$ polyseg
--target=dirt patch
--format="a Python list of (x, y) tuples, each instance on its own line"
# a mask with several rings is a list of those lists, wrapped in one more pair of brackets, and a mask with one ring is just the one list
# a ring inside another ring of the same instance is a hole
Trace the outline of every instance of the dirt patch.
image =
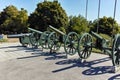
[(4, 42), (11, 42), (9, 43), (19, 42), (19, 38), (7, 38), (7, 35), (3, 35), (3, 39), (7, 40)]
[(8, 37), (7, 42), (19, 42), (19, 38), (9, 38)]

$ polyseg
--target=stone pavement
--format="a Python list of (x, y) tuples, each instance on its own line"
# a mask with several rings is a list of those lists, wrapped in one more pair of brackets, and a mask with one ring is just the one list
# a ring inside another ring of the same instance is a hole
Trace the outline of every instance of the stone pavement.
[(120, 71), (119, 71), (115, 73), (112, 72), (112, 63), (110, 58), (106, 55), (94, 53), (92, 53), (90, 57), (86, 62), (82, 63), (77, 54), (73, 56), (68, 56), (67, 60), (65, 57), (67, 57), (62, 49), (57, 53), (49, 54), (47, 50), (40, 51), (42, 50), (40, 48), (36, 49), (29, 48), (23, 47), (18, 43), (0, 43), (0, 80), (120, 80)]

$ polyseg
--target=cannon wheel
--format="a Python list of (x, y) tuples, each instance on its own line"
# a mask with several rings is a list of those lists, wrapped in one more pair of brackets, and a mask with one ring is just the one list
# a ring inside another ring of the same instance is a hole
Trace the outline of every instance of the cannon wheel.
[(59, 50), (61, 46), (61, 42), (59, 42), (59, 38), (61, 37), (54, 32), (53, 32), (49, 35), (48, 40), (48, 46), (50, 50), (55, 51)]
[(40, 34), (36, 33), (32, 32), (34, 33), (31, 33), (30, 37), (29, 35), (30, 42), (32, 45), (33, 46), (38, 47), (40, 45), (38, 41), (40, 37)]
[(48, 46), (48, 37), (50, 33), (49, 31), (46, 31), (41, 34), (39, 42), (40, 44), (43, 49), (49, 49)]
[(73, 55), (77, 52), (78, 40), (78, 34), (74, 32), (70, 32), (66, 37), (64, 43), (64, 47), (66, 54)]
[(114, 39), (112, 49), (112, 60), (113, 66), (120, 66), (120, 34), (117, 34)]
[(78, 42), (78, 55), (79, 55), (81, 59), (86, 59), (91, 55), (92, 47), (92, 36), (90, 34), (86, 33), (82, 36), (81, 37)]
[(28, 44), (24, 43), (24, 38), (26, 37), (22, 36), (24, 37), (20, 37), (19, 40), (22, 45), (22, 46), (27, 47)]

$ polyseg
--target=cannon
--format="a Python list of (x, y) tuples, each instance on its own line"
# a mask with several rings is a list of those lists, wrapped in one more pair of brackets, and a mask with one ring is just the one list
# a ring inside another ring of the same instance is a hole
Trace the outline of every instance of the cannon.
[[(100, 50), (102, 50), (107, 54), (109, 55), (112, 60), (113, 67), (114, 66), (120, 66), (120, 34), (116, 34), (112, 42), (111, 41), (112, 45), (111, 43), (112, 46), (109, 46), (110, 43), (111, 42), (102, 37), (98, 34), (92, 31), (90, 33), (86, 33), (82, 35), (78, 42), (78, 53), (81, 59), (86, 59), (90, 56), (92, 49), (92, 48), (96, 48)], [(96, 43), (97, 44), (93, 45), (93, 41), (92, 37), (95, 37), (96, 39)]]
[(77, 48), (78, 38), (78, 34), (74, 32), (72, 32), (68, 33), (68, 35), (59, 30), (55, 28), (50, 25), (49, 26), (49, 30), (50, 30), (54, 31), (49, 35), (48, 40), (48, 48), (49, 46), (50, 50), (55, 51), (59, 50), (62, 44), (64, 45), (64, 49), (66, 53), (66, 54), (73, 55), (77, 52)]
[(15, 34), (7, 35), (7, 38), (19, 38), (19, 40), (22, 45), (22, 46), (26, 46), (31, 43), (30, 42), (29, 35), (30, 37), (31, 33), (23, 33), (25, 34), (22, 33), (20, 34)]
[(50, 33), (51, 32), (47, 31), (42, 32), (31, 28), (27, 28), (31, 31), (32, 31), (32, 34), (30, 36), (30, 40), (32, 45), (39, 46), (40, 46), (44, 49), (48, 49), (48, 40), (47, 40)]
[(48, 49), (47, 43), (47, 39), (50, 33), (50, 32), (47, 31), (43, 32), (30, 28), (27, 29), (31, 32), (29, 33), (19, 34), (9, 35), (6, 37), (11, 38), (19, 38), (20, 43), (24, 46), (31, 45), (34, 47), (36, 47), (40, 46), (45, 49)]

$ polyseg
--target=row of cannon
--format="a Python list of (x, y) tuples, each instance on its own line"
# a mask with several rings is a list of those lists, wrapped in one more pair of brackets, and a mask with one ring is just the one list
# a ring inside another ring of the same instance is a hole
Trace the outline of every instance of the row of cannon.
[(32, 47), (37, 47), (41, 46), (43, 50), (44, 49), (50, 49), (50, 52), (55, 52), (59, 50), (62, 45), (64, 46), (64, 51), (65, 49), (66, 54), (72, 55), (76, 53), (77, 52), (76, 48), (77, 50), (77, 44), (76, 46), (78, 39), (78, 34), (76, 32), (72, 32), (68, 33), (68, 35), (55, 28), (51, 26), (49, 26), (49, 31), (45, 31), (43, 32), (36, 30), (32, 28), (28, 28), (28, 31), (29, 29), (30, 33), (21, 34), (11, 35), (6, 36), (9, 38), (19, 38), (19, 40), (22, 45), (23, 46), (32, 45)]
[[(84, 33), (84, 34), (80, 36), (75, 32), (70, 32), (67, 34), (66, 34), (59, 30), (51, 26), (50, 25), (48, 29), (49, 31), (42, 32), (31, 28), (27, 28), (30, 30), (30, 33), (21, 34), (13, 35), (8, 35), (8, 38), (19, 38), (20, 43), (24, 46), (31, 45), (34, 47), (38, 47), (41, 46), (43, 50), (44, 49), (50, 49), (50, 53), (53, 52), (55, 52), (60, 49), (61, 46), (65, 47), (64, 48), (65, 53), (68, 55), (73, 55), (77, 53), (78, 53), (78, 54), (81, 60), (82, 59), (86, 59), (91, 55), (92, 49), (92, 48), (96, 48), (101, 50), (108, 54), (112, 60), (112, 63), (115, 68), (120, 66), (120, 34), (116, 34), (112, 40), (112, 42), (109, 41), (102, 37), (98, 34), (92, 31), (91, 31), (88, 33)], [(93, 37), (97, 38), (96, 39), (96, 42), (98, 43), (94, 44), (92, 43), (96, 43), (94, 42), (93, 41)], [(111, 44), (111, 46), (108, 45)]]

